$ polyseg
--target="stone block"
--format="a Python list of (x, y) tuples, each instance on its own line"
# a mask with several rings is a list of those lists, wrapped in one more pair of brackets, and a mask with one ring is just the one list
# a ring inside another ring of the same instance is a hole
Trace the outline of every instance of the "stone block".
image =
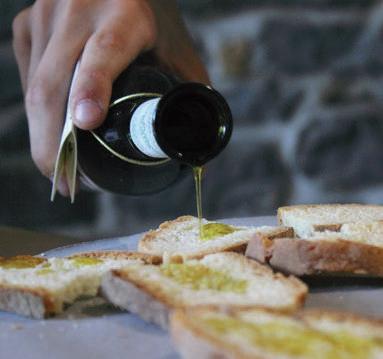
[(232, 111), (236, 126), (247, 125), (260, 125), (265, 124), (271, 121), (282, 122), (286, 122), (290, 121), (303, 102), (306, 88), (305, 85), (294, 79), (286, 79), (276, 76), (262, 76), (254, 79), (233, 83), (231, 88), (227, 88), (222, 91), (228, 102)]
[(266, 21), (255, 45), (255, 55), (257, 59), (255, 67), (264, 71), (275, 71), (292, 74), (302, 74), (321, 71), (332, 66), (336, 62), (350, 53), (354, 46), (362, 27), (361, 21), (336, 19), (338, 21), (310, 21), (311, 16), (309, 12), (305, 13), (303, 12), (298, 16), (289, 18), (285, 17), (271, 18)]
[(250, 67), (251, 63), (252, 55), (252, 43), (248, 40), (244, 38), (239, 38), (226, 43), (222, 46), (220, 55), (223, 68), (223, 72), (226, 77), (237, 79), (243, 79), (251, 75)]
[(247, 124), (258, 125), (278, 116), (278, 106), (281, 100), (280, 84), (276, 78), (265, 77), (265, 78), (254, 79), (240, 82), (235, 82), (230, 89), (225, 89), (223, 93), (228, 102), (233, 114), (236, 126)]
[(352, 104), (373, 104), (382, 101), (383, 97), (383, 72), (378, 76), (372, 77), (365, 74), (350, 74), (346, 76), (333, 76), (323, 90), (320, 96), (320, 103), (328, 107), (341, 106)]
[(383, 183), (383, 135), (383, 121), (380, 108), (360, 107), (349, 106), (347, 110), (333, 111), (322, 117), (318, 117), (308, 122), (300, 134), (296, 151), (296, 158), (299, 169), (309, 178), (316, 181), (325, 188), (351, 191)]

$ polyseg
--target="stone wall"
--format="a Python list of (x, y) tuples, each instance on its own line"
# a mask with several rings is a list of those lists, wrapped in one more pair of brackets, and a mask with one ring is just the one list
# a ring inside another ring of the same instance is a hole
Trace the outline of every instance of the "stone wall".
[[(235, 119), (235, 129), (230, 146), (208, 167), (203, 186), (203, 204), (205, 217), (216, 218), (273, 214), (278, 206), (293, 203), (324, 202), (383, 202), (383, 121), (381, 108), (383, 103), (383, 5), (381, 1), (354, 0), (334, 1), (326, 0), (307, 1), (291, 0), (193, 1), (183, 0), (181, 4), (190, 28), (209, 71), (215, 87), (224, 94), (231, 106)], [(10, 225), (78, 235), (85, 238), (106, 236), (139, 231), (155, 226), (162, 221), (179, 215), (195, 213), (194, 186), (191, 177), (159, 194), (142, 198), (129, 198), (103, 193), (82, 192), (71, 206), (65, 198), (49, 203), (50, 183), (40, 176), (30, 160), (26, 124), (20, 102), (9, 88), (9, 74), (16, 71), (10, 52), (10, 43), (5, 41), (0, 47), (0, 61), (5, 64), (0, 73), (0, 155), (0, 224)]]

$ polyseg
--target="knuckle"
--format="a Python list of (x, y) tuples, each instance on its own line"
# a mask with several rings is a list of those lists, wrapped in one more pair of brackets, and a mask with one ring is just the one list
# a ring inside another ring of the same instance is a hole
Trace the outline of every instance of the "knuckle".
[(49, 10), (51, 9), (53, 1), (49, 0), (36, 0), (32, 7), (32, 11), (35, 13), (45, 13)]
[(137, 25), (140, 30), (143, 42), (145, 43), (146, 47), (152, 47), (156, 41), (158, 32), (157, 29), (157, 25), (155, 15), (152, 8), (147, 0), (115, 0), (120, 5), (116, 7), (121, 9), (120, 13), (125, 15), (132, 19), (138, 19)]
[(31, 9), (31, 17), (33, 20), (31, 24), (32, 27), (43, 28), (47, 27), (50, 22), (51, 20), (52, 22), (53, 9), (54, 1), (48, 0), (36, 0), (34, 4)]
[(32, 80), (31, 84), (28, 88), (26, 92), (25, 102), (27, 110), (28, 111), (37, 107), (48, 107), (51, 91), (50, 91), (46, 82), (41, 80)]
[(17, 59), (21, 58), (26, 55), (29, 50), (30, 44), (28, 20), (29, 16), (27, 11), (25, 9), (14, 18), (12, 25), (12, 29), (13, 35), (12, 44), (15, 55)]
[[(129, 1), (125, 1), (125, 3), (130, 12), (137, 14), (138, 13), (142, 12), (142, 4), (146, 1), (138, 0), (127, 0)], [(120, 2), (119, 3), (123, 4), (123, 0), (116, 0)]]
[(68, 15), (77, 14), (79, 11), (80, 10), (87, 6), (87, 3), (89, 3), (89, 0), (66, 0), (65, 5), (66, 11)]
[(119, 53), (123, 53), (125, 49), (124, 45), (125, 41), (125, 36), (122, 32), (107, 30), (109, 31), (103, 31), (98, 34), (95, 39), (96, 44), (97, 48), (101, 51), (105, 51)]
[(26, 9), (15, 15), (17, 16), (13, 19), (12, 26), (12, 30), (14, 37), (18, 37), (21, 33), (22, 36), (25, 32), (26, 27), (28, 26), (29, 10), (30, 9)]
[(140, 14), (140, 18), (144, 20), (141, 23), (143, 27), (143, 32), (144, 38), (149, 45), (153, 45), (156, 40), (157, 34), (157, 26), (154, 13), (148, 1), (136, 0), (131, 0), (131, 6), (133, 6), (136, 12)]
[(141, 2), (146, 0), (111, 0), (112, 4), (112, 6), (120, 11), (123, 10), (129, 11), (130, 12), (136, 14), (136, 10), (139, 9), (140, 5), (140, 1)]
[(153, 47), (157, 40), (157, 32), (156, 25), (154, 21), (149, 21), (146, 27), (144, 32), (145, 34), (145, 41), (148, 47)]

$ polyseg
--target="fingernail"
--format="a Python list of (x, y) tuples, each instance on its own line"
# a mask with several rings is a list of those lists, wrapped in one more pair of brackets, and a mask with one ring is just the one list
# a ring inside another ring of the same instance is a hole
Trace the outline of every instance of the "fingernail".
[(75, 119), (78, 124), (81, 124), (86, 125), (91, 124), (98, 120), (101, 114), (102, 114), (102, 110), (98, 103), (92, 100), (88, 99), (85, 99), (78, 102), (75, 109)]

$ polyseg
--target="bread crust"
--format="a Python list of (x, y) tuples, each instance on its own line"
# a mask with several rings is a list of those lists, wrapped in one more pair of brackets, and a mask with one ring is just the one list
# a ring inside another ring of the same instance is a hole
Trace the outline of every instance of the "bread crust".
[(326, 232), (324, 231), (339, 232), (341, 229), (343, 224), (337, 224), (333, 223), (335, 224), (314, 224), (313, 226), (313, 230), (316, 232)]
[(0, 284), (0, 309), (4, 311), (11, 312), (38, 319), (42, 319), (60, 311), (61, 308), (57, 308), (53, 298), (49, 292), (42, 288), (33, 288), (35, 289)]
[(164, 329), (168, 326), (170, 307), (161, 301), (156, 300), (151, 294), (146, 292), (143, 288), (135, 283), (130, 282), (121, 277), (118, 271), (115, 270), (105, 274), (102, 280), (100, 292), (107, 300), (116, 306), (138, 315), (140, 315), (144, 320), (155, 323)]
[(293, 238), (280, 238), (270, 239), (256, 234), (251, 240), (246, 251), (246, 256), (255, 259), (260, 262), (270, 264), (273, 268), (299, 276), (307, 274), (330, 273), (340, 273), (367, 274), (379, 276), (383, 276), (383, 248), (363, 243), (348, 241), (343, 239), (331, 240), (323, 239), (309, 240)]
[(100, 251), (77, 253), (66, 258), (87, 257), (91, 258), (110, 259), (115, 259), (117, 260), (122, 259), (141, 260), (147, 264), (161, 264), (162, 260), (160, 256), (151, 255), (149, 254), (131, 251), (118, 251), (113, 250), (109, 251)]

